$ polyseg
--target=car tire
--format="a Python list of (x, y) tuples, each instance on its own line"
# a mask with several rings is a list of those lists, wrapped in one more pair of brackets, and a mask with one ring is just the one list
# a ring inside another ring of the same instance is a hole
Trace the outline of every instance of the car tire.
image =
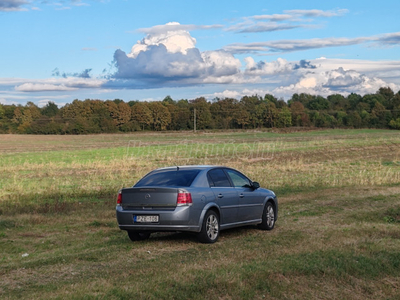
[(131, 231), (127, 231), (129, 237), (131, 241), (140, 241), (144, 240), (149, 239), (151, 233), (145, 232)]
[(259, 228), (263, 230), (271, 230), (274, 228), (275, 222), (275, 209), (272, 203), (271, 202), (267, 202), (265, 206), (263, 211), (262, 220), (261, 224), (258, 225)]
[(209, 210), (204, 217), (202, 227), (200, 232), (198, 235), (198, 240), (203, 243), (214, 243), (218, 240), (220, 229), (219, 218), (218, 214), (214, 211), (213, 210)]

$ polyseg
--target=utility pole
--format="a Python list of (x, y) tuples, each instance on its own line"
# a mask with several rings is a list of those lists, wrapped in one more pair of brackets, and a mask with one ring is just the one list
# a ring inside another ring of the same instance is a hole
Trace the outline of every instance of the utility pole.
[(194, 108), (194, 132), (196, 132), (196, 108)]

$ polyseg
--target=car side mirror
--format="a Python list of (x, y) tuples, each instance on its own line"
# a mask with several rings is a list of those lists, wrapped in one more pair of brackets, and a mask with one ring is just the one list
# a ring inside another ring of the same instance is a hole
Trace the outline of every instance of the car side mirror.
[(260, 188), (260, 184), (257, 182), (252, 182), (252, 187), (254, 190)]

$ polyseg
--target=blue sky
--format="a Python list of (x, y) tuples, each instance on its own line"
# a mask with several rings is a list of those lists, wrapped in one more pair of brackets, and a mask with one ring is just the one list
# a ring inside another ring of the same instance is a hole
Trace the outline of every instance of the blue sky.
[(336, 93), (347, 94), (353, 92), (361, 94), (374, 93), (382, 86), (390, 86), (396, 93), (400, 88), (400, 23), (398, 19), (400, 1), (209, 1), (185, 1), (65, 0), (61, 1), (11, 0), (0, 0), (0, 103), (4, 104), (33, 102), (41, 106), (50, 101), (63, 105), (77, 99), (86, 99), (161, 100), (168, 95), (175, 99), (192, 99), (203, 96), (209, 99), (257, 94), (262, 96), (268, 92), (288, 100), (293, 93), (303, 92), (325, 96)]

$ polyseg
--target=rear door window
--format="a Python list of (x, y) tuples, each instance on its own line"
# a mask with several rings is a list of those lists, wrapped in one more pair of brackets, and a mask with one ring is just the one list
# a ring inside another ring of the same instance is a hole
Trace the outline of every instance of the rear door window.
[(231, 187), (230, 181), (225, 173), (222, 169), (213, 169), (208, 172), (208, 177), (209, 183), (211, 187)]

